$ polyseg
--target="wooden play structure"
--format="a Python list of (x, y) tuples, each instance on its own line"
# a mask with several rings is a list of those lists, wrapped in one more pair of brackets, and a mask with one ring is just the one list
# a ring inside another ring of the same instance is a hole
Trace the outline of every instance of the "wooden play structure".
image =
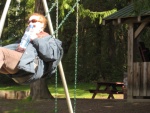
[[(131, 102), (141, 101), (139, 102), (147, 101), (145, 102), (150, 101), (150, 64), (149, 60), (144, 59), (145, 58), (144, 54), (140, 53), (143, 55), (143, 59), (144, 60), (138, 61), (138, 62), (134, 60), (135, 56), (134, 51), (135, 51), (136, 39), (138, 39), (139, 34), (141, 33), (143, 29), (147, 27), (150, 22), (150, 11), (144, 11), (139, 15), (137, 15), (134, 11), (133, 5), (132, 4), (128, 6), (103, 19), (103, 25), (105, 25), (108, 23), (113, 23), (114, 25), (123, 24), (127, 24), (128, 26), (128, 43), (127, 60), (128, 60), (127, 67), (128, 84), (127, 91), (127, 99), (130, 103)], [(140, 51), (144, 53), (145, 50), (143, 49)], [(150, 59), (150, 56), (149, 57)]]

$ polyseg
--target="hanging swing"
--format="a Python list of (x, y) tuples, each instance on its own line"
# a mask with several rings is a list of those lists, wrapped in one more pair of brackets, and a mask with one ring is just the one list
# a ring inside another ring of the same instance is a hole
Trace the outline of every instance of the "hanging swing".
[[(63, 50), (61, 46), (61, 41), (57, 39), (53, 38), (50, 38), (49, 42), (50, 41), (54, 43), (52, 44), (57, 46), (54, 46), (58, 48), (56, 48), (56, 52), (53, 53), (57, 53), (58, 52), (59, 55), (58, 56), (57, 54), (58, 58), (55, 62), (51, 62), (50, 65), (51, 65), (51, 69), (50, 69), (43, 74), (43, 76), (38, 76), (35, 74), (32, 73), (34, 72), (30, 72), (25, 70), (25, 71), (20, 69), (18, 73), (16, 74), (7, 75), (10, 77), (16, 82), (20, 84), (28, 84), (36, 80), (41, 78), (42, 77), (46, 77), (47, 74), (52, 74), (54, 73), (57, 66), (61, 59), (63, 54)], [(79, 1), (77, 1), (72, 8), (68, 13), (64, 19), (62, 21), (58, 27), (55, 32), (53, 30), (50, 17), (49, 13), (46, 14), (47, 19), (51, 22), (49, 23), (48, 23), (50, 30), (51, 34), (53, 34), (53, 37), (54, 37), (59, 28), (60, 28), (65, 21), (71, 13), (72, 13), (78, 2)], [(4, 27), (4, 23), (7, 13), (11, 0), (7, 0), (4, 11), (2, 15), (1, 19), (0, 23), (1, 21), (0, 36), (1, 36), (3, 25)], [(45, 10), (48, 10), (45, 12), (50, 12), (52, 9), (56, 4), (57, 3), (53, 4), (52, 8), (49, 9), (49, 10), (45, 8)], [(37, 64), (37, 59), (35, 59), (34, 62), (35, 63)], [(45, 2), (45, 1), (46, 0), (42, 1)], [(62, 66), (59, 67), (62, 68)], [(8, 47), (7, 45), (6, 47)], [(61, 66), (61, 63), (60, 64)]]
[[(41, 58), (35, 55), (37, 54), (34, 52), (30, 52), (29, 47), (27, 47), (25, 52), (23, 54), (17, 66), (19, 69), (19, 71), (17, 73), (13, 74), (8, 74), (9, 77), (13, 79), (16, 83), (23, 84), (28, 84), (32, 82), (41, 78), (46, 77), (55, 73), (56, 69), (57, 66), (61, 59), (63, 55), (62, 42), (58, 39), (53, 38), (53, 36), (47, 35), (43, 40), (47, 40), (45, 44), (47, 45), (47, 50), (49, 47), (48, 53), (45, 52), (43, 55), (48, 55), (48, 59), (47, 56), (43, 59), (39, 59)], [(7, 0), (3, 13), (1, 19), (0, 23), (2, 23), (2, 27), (3, 27), (7, 12), (10, 5), (11, 0)], [(18, 44), (10, 44), (6, 46), (4, 46), (4, 48), (12, 50), (14, 50), (17, 48)], [(42, 37), (41, 39), (40, 37), (39, 41), (42, 41)], [(2, 33), (2, 28), (1, 29), (0, 33)], [(33, 44), (29, 44), (30, 47)], [(40, 66), (45, 65), (42, 67)], [(39, 50), (38, 52), (40, 52)], [(34, 47), (34, 44), (33, 45)], [(27, 60), (24, 60), (25, 59)]]

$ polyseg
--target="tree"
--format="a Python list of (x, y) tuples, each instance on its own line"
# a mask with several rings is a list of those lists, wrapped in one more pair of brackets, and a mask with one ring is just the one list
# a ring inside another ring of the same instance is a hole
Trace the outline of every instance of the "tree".
[[(106, 26), (101, 25), (102, 19), (115, 11), (120, 9), (126, 6), (130, 3), (134, 1), (135, 5), (135, 9), (141, 9), (149, 6), (148, 5), (149, 0), (144, 0), (144, 6), (140, 4), (142, 0), (85, 0), (81, 0), (79, 6), (79, 27), (78, 62), (78, 81), (81, 82), (85, 81), (87, 82), (97, 80), (103, 75), (111, 80), (118, 81), (118, 77), (120, 77), (124, 70), (123, 70), (126, 66), (126, 48), (127, 43), (126, 32), (127, 26), (119, 26), (115, 27), (110, 24)], [(40, 12), (44, 14), (43, 6), (42, 1), (38, 0), (34, 1), (35, 0), (21, 0), (20, 14), (16, 17), (14, 12), (16, 6), (15, 1), (11, 1), (14, 2), (9, 12), (9, 16), (7, 17), (8, 21), (5, 25), (5, 29), (3, 33), (3, 37), (2, 39), (5, 44), (10, 43), (10, 38), (14, 33), (17, 38), (16, 40), (21, 37), (24, 31), (25, 30), (21, 29), (27, 25), (25, 25), (28, 14), (31, 14), (35, 8), (35, 12)], [(66, 77), (69, 82), (74, 82), (74, 70), (75, 38), (76, 38), (75, 34), (76, 18), (75, 9), (62, 25), (59, 31), (59, 39), (61, 39), (63, 43), (64, 53), (63, 59), (62, 61)], [(76, 2), (73, 0), (59, 0), (59, 24), (63, 20), (74, 4)], [(50, 12), (54, 28), (55, 29), (56, 12), (55, 8)], [(5, 0), (1, 0), (0, 5), (0, 14), (6, 1)], [(55, 0), (48, 0), (49, 8), (51, 7), (51, 3)], [(11, 40), (16, 38), (12, 37)], [(9, 38), (6, 38), (8, 34)], [(17, 29), (12, 29), (15, 27)]]
[[(42, 78), (30, 84), (30, 95), (32, 99), (33, 100), (48, 99), (53, 98), (53, 97), (48, 89), (48, 87), (46, 83), (46, 78)], [(35, 3), (35, 12), (42, 13), (44, 14), (43, 10), (44, 11), (43, 7), (42, 3), (43, 4), (41, 0), (36, 0)]]
[[(150, 5), (149, 7), (150, 1), (148, 0), (133, 0), (134, 5), (134, 9), (137, 14), (140, 14), (141, 11), (146, 10), (150, 10)], [(141, 6), (141, 4), (142, 4), (142, 5)]]

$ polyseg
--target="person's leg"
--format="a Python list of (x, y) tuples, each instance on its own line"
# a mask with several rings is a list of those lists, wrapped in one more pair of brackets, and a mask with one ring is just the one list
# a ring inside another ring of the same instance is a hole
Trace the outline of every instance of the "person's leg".
[[(2, 70), (0, 69), (0, 73), (3, 73), (3, 74), (14, 74), (17, 73), (19, 69), (16, 67), (14, 69), (11, 69), (11, 66), (8, 67), (8, 66), (7, 66), (5, 64), (2, 66)], [(9, 67), (10, 67), (10, 68)], [(3, 71), (3, 72), (2, 71)]]
[(4, 55), (2, 50), (0, 46), (0, 68), (3, 66), (4, 62)]
[[(1, 47), (0, 48), (0, 69), (0, 73), (3, 73), (5, 72), (2, 72), (1, 71), (1, 68), (2, 69), (3, 70), (3, 69), (7, 71), (8, 72), (6, 72), (4, 73), (9, 73), (10, 74), (14, 74), (18, 71), (17, 67), (17, 63), (18, 64), (23, 53), (22, 53), (12, 50)], [(1, 67), (4, 67), (2, 68)]]
[(11, 74), (2, 66), (0, 70), (0, 73), (5, 74)]

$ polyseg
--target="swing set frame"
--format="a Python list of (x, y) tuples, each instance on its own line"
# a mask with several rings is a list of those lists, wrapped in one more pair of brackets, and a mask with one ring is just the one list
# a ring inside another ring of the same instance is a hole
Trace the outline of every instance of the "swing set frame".
[[(69, 94), (67, 85), (65, 75), (63, 69), (63, 67), (61, 61), (60, 61), (58, 65), (59, 70), (63, 85), (66, 97), (67, 105), (68, 105), (69, 113), (73, 113), (73, 110)], [(1, 24), (0, 29), (0, 39), (2, 34), (3, 29), (7, 14), (11, 1), (12, 0), (7, 0), (5, 4), (5, 5), (0, 21), (0, 26)], [(49, 12), (48, 5), (47, 6), (47, 1), (46, 0), (42, 0), (45, 12), (47, 14), (46, 18), (47, 17), (48, 22), (48, 26), (51, 34), (54, 34), (54, 30), (52, 24), (51, 18), (49, 13), (46, 12)]]

